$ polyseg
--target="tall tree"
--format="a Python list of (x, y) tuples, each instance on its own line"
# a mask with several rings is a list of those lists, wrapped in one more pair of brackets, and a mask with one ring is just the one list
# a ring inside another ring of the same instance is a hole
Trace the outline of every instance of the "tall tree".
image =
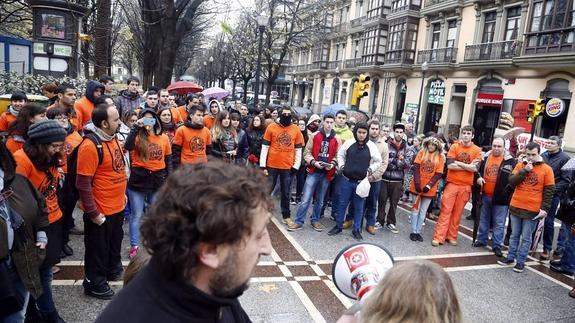
[(110, 35), (112, 30), (111, 5), (111, 0), (97, 0), (97, 14), (94, 38), (95, 36), (94, 65), (94, 72), (96, 77), (106, 74), (111, 74), (111, 39)]
[(249, 81), (255, 77), (257, 52), (257, 41), (258, 37), (257, 30), (257, 26), (253, 18), (247, 12), (243, 12), (236, 27), (230, 32), (230, 41), (229, 52), (232, 63), (234, 66), (234, 80), (237, 79), (241, 80), (244, 95), (242, 100), (245, 104), (247, 100), (246, 95), (249, 83)]

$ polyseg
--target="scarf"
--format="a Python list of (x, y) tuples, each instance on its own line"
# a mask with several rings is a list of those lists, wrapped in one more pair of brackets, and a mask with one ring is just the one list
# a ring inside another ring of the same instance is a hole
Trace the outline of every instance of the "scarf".
[(162, 124), (163, 130), (168, 132), (173, 130), (175, 128), (175, 124), (173, 122), (165, 123), (162, 122)]
[(115, 135), (109, 135), (102, 130), (102, 129), (95, 127), (93, 127), (93, 132), (103, 141), (107, 141), (105, 142), (112, 141), (115, 137)]
[(16, 117), (18, 116), (20, 111), (15, 109), (11, 106), (9, 108), (9, 113)]

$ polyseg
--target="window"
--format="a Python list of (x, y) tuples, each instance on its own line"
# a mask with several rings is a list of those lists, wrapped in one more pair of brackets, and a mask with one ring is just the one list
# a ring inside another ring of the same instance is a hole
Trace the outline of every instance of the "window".
[(383, 30), (376, 26), (365, 31), (364, 45), (362, 59), (362, 63), (366, 63), (363, 65), (377, 65), (382, 64), (384, 60), (386, 41), (386, 35)]
[(441, 31), (440, 23), (435, 23), (433, 24), (432, 25), (432, 33), (431, 48), (434, 49), (439, 48), (439, 44)]
[(360, 40), (358, 39), (357, 38), (354, 42), (354, 55), (353, 57), (354, 59), (360, 57)]
[(513, 7), (507, 10), (507, 20), (506, 24), (504, 40), (507, 41), (516, 40), (518, 35), (520, 21), (521, 15), (521, 6)]
[(362, 17), (363, 16), (364, 6), (363, 0), (359, 0), (357, 3), (356, 10), (356, 18)]
[(535, 0), (533, 4), (533, 8), (531, 20), (529, 24), (529, 31), (526, 35), (527, 41), (527, 45), (525, 49), (525, 53), (540, 52), (568, 51), (573, 51), (573, 42), (575, 34), (575, 15), (575, 1), (571, 0)]
[(419, 22), (417, 18), (407, 19), (403, 19), (390, 22), (389, 35), (389, 44), (386, 56), (386, 63), (413, 63), (415, 56), (417, 36), (418, 24)]
[[(380, 17), (386, 16), (389, 12), (389, 7), (386, 8), (384, 5), (384, 0), (369, 0), (369, 3), (367, 11), (367, 19), (375, 18)], [(406, 0), (401, 0), (404, 1)]]
[(457, 21), (454, 19), (448, 21), (448, 29), (446, 47), (451, 48), (455, 47), (456, 38), (457, 34)]
[(405, 28), (406, 23), (402, 23), (400, 24), (392, 25), (390, 29), (390, 39), (389, 48), (391, 51), (394, 50), (399, 50), (403, 49), (403, 36)]
[(407, 8), (408, 4), (408, 1), (406, 0), (392, 0), (392, 11), (397, 11), (401, 9)]
[(495, 30), (496, 18), (496, 13), (494, 10), (493, 12), (485, 13), (484, 30), (483, 29), (482, 43), (490, 43), (494, 41)]

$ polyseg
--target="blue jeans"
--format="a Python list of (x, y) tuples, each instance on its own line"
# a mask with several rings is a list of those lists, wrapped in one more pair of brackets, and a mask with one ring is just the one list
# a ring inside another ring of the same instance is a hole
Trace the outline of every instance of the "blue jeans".
[(345, 210), (349, 203), (353, 203), (354, 222), (353, 226), (353, 230), (359, 232), (361, 231), (361, 222), (363, 215), (363, 211), (364, 207), (365, 199), (358, 196), (355, 191), (360, 181), (350, 180), (344, 177), (343, 177), (341, 181), (340, 189), (339, 204), (336, 221), (336, 226), (340, 229), (342, 229), (345, 215)]
[(489, 230), (492, 222), (493, 222), (493, 234), (492, 238), (493, 242), (493, 248), (501, 248), (504, 236), (505, 228), (505, 222), (508, 212), (508, 205), (496, 205), (492, 204), (492, 198), (485, 195), (481, 196), (483, 206), (481, 208), (477, 238), (477, 242), (484, 244), (487, 244)]
[(418, 209), (418, 211), (412, 212), (411, 221), (412, 233), (421, 234), (423, 223), (424, 223), (428, 208), (431, 203), (433, 199), (432, 197), (421, 197)]
[(291, 169), (280, 169), (272, 168), (268, 167), (268, 178), (270, 182), (272, 191), (277, 184), (278, 178), (279, 180), (281, 197), (281, 201), (280, 201), (282, 217), (285, 218), (290, 218), (290, 203), (291, 173)]
[(561, 258), (561, 266), (566, 270), (571, 271), (575, 271), (575, 236), (572, 235), (570, 229), (566, 233), (566, 241), (565, 248), (563, 254)]
[(24, 322), (25, 318), (26, 311), (30, 295), (25, 287), (16, 271), (16, 269), (11, 261), (9, 261), (8, 265), (8, 275), (10, 280), (13, 284), (14, 290), (23, 300), (23, 305), (21, 310), (10, 315), (0, 319), (0, 322), (7, 323), (19, 323)]
[(311, 218), (311, 223), (313, 224), (319, 221), (320, 216), (324, 201), (324, 197), (328, 188), (329, 184), (325, 173), (315, 172), (307, 175), (303, 189), (303, 192), (300, 205), (297, 211), (295, 223), (303, 225), (306, 215), (315, 193), (316, 195), (315, 201)]
[(366, 226), (375, 226), (377, 208), (378, 204), (378, 199), (380, 194), (381, 186), (381, 181), (370, 183), (371, 185), (369, 194), (365, 202), (365, 208)]
[(43, 292), (36, 300), (36, 303), (39, 311), (44, 314), (49, 313), (56, 311), (56, 308), (53, 299), (51, 285), (53, 277), (52, 268), (51, 266), (47, 266), (49, 267), (44, 269), (40, 268), (40, 276)]
[(509, 245), (509, 252), (507, 258), (509, 260), (517, 260), (517, 263), (524, 264), (528, 255), (531, 246), (533, 233), (537, 227), (540, 219), (534, 220), (522, 219), (512, 214), (510, 217), (511, 220), (512, 232)]
[(559, 196), (553, 196), (552, 203), (545, 221), (543, 233), (543, 247), (544, 251), (551, 251), (553, 246), (554, 230), (554, 222), (558, 207), (560, 200)]
[(131, 211), (129, 219), (129, 226), (130, 246), (138, 246), (140, 239), (140, 234), (139, 230), (142, 216), (144, 212), (145, 206), (146, 204), (150, 205), (153, 201), (155, 193), (148, 193), (135, 191), (128, 189), (127, 192)]
[(340, 183), (343, 178), (341, 174), (336, 174), (333, 179), (330, 183), (328, 191), (330, 193), (325, 195), (324, 204), (322, 210), (322, 214), (324, 214), (327, 205), (328, 195), (331, 200), (332, 209), (331, 216), (332, 218), (337, 219), (337, 215), (339, 202), (340, 192)]
[(562, 222), (562, 223), (558, 237), (557, 246), (556, 248), (557, 252), (561, 253), (565, 251), (566, 245), (570, 234), (570, 227), (564, 222)]

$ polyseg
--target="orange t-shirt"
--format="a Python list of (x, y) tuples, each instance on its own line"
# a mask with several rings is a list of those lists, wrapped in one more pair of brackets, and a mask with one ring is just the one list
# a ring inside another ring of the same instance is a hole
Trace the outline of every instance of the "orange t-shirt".
[(284, 127), (276, 123), (274, 123), (267, 127), (264, 136), (264, 143), (269, 144), (269, 150), (267, 158), (266, 165), (268, 167), (280, 169), (290, 169), (293, 167), (295, 160), (295, 147), (303, 147), (304, 143), (303, 135), (297, 126), (293, 124), (287, 127)]
[(17, 151), (23, 148), (24, 144), (24, 142), (14, 140), (14, 138), (10, 136), (6, 141), (6, 146), (9, 151), (13, 154)]
[(196, 129), (184, 126), (177, 129), (173, 142), (174, 145), (178, 145), (182, 147), (181, 152), (181, 164), (207, 163), (206, 147), (207, 146), (212, 144), (210, 131), (205, 126), (201, 129)]
[(12, 122), (16, 121), (16, 116), (15, 116), (7, 111), (1, 114), (0, 117), (0, 132), (7, 132), (9, 127)]
[(492, 197), (494, 192), (499, 171), (500, 166), (504, 156), (502, 155), (497, 157), (490, 155), (487, 159), (484, 169), (483, 177), (485, 181), (483, 188), (483, 193), (487, 196)]
[[(442, 155), (437, 156), (437, 160), (433, 161), (428, 159), (423, 160), (424, 156), (424, 151), (420, 150), (416, 156), (414, 163), (419, 164), (420, 182), (421, 189), (427, 185), (431, 179), (436, 173), (443, 174), (443, 170), (445, 161)], [(437, 191), (437, 183), (426, 193), (421, 192), (421, 195), (427, 197), (431, 196), (435, 196)], [(410, 190), (415, 194), (417, 194), (415, 187), (415, 182), (416, 181), (412, 180)]]
[(188, 113), (186, 109), (186, 105), (175, 108), (170, 108), (170, 111), (172, 115), (172, 122), (177, 125), (182, 123), (186, 121), (188, 117)]
[[(171, 148), (168, 136), (162, 133), (160, 136), (154, 135), (148, 136), (148, 162), (144, 161), (140, 158), (137, 147), (131, 153), (132, 167), (139, 167), (147, 169), (151, 171), (155, 171), (162, 170), (166, 168), (165, 160), (165, 156), (168, 156), (172, 154)], [(139, 137), (136, 137), (136, 147), (138, 146), (140, 141)]]
[(127, 179), (123, 152), (116, 138), (111, 141), (102, 142), (103, 157), (102, 162), (99, 166), (98, 153), (95, 144), (90, 140), (86, 140), (81, 143), (78, 149), (78, 158), (77, 175), (93, 176), (92, 191), (98, 211), (105, 215), (112, 215), (124, 210), (126, 200), (125, 195), (127, 184)]
[(46, 206), (48, 211), (48, 215), (49, 223), (52, 224), (62, 218), (62, 212), (59, 206), (57, 196), (57, 188), (59, 184), (59, 179), (60, 175), (56, 167), (51, 167), (48, 172), (38, 170), (23, 150), (22, 149), (13, 154), (17, 165), (16, 171), (23, 176), (25, 176), (44, 197), (46, 202)]
[(76, 147), (81, 143), (83, 139), (81, 135), (76, 131), (74, 131), (68, 135), (65, 139), (62, 152), (63, 153), (62, 168), (63, 172), (67, 175), (67, 161), (69, 157), (69, 156)]
[(92, 117), (92, 113), (94, 109), (94, 105), (88, 98), (84, 96), (79, 100), (75, 101), (74, 108), (76, 112), (77, 122), (76, 126), (78, 130), (82, 130), (85, 125), (90, 121)]
[[(510, 203), (511, 206), (532, 212), (537, 212), (541, 209), (543, 198), (544, 187), (555, 184), (554, 174), (551, 167), (544, 163), (535, 164), (532, 171), (528, 173), (523, 181), (518, 185), (516, 187)], [(523, 163), (518, 163), (513, 170), (513, 174), (516, 174), (525, 167)]]
[(210, 129), (212, 128), (215, 122), (215, 117), (214, 117), (210, 115), (205, 115), (203, 119), (204, 121), (204, 126)]
[[(472, 164), (473, 160), (482, 158), (481, 149), (477, 146), (473, 144), (469, 147), (465, 147), (462, 143), (456, 142), (451, 147), (447, 155), (447, 158), (459, 161), (468, 164)], [(469, 186), (473, 185), (474, 173), (468, 171), (448, 169), (447, 177), (446, 181), (459, 185), (465, 185)]]

